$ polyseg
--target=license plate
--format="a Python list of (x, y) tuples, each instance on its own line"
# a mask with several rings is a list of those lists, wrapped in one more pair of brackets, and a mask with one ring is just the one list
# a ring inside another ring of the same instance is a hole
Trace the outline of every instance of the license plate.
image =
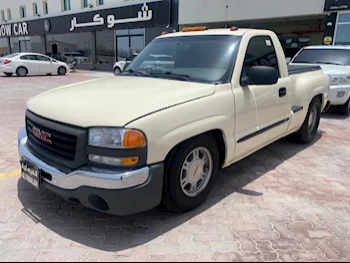
[(24, 161), (21, 161), (21, 177), (39, 191), (40, 185), (40, 170), (32, 164), (28, 162)]

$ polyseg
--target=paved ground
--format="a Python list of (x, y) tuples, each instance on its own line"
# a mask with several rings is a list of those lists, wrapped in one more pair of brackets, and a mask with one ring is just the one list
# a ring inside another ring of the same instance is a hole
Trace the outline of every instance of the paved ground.
[(283, 140), (272, 145), (222, 172), (219, 177), (217, 186), (206, 204), (197, 210), (185, 215), (176, 215), (158, 210), (139, 215), (127, 217), (115, 217), (99, 213), (77, 206), (72, 205), (47, 192), (36, 193), (19, 178), (17, 147), (17, 131), (24, 123), (25, 100), (37, 94), (63, 84), (86, 80), (100, 76), (80, 73), (67, 77), (0, 78), (0, 243), (0, 261), (7, 261), (142, 261), (213, 261), (350, 261), (350, 170), (349, 166), (350, 154), (350, 118), (343, 119), (334, 114), (324, 116), (316, 142), (308, 147), (297, 145), (287, 140)]

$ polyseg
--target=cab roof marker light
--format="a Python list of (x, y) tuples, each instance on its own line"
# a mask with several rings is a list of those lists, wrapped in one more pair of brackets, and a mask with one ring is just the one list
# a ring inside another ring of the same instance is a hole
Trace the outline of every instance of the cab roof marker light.
[(184, 32), (192, 32), (201, 31), (205, 31), (209, 29), (206, 27), (191, 27), (189, 28), (185, 28), (181, 31)]

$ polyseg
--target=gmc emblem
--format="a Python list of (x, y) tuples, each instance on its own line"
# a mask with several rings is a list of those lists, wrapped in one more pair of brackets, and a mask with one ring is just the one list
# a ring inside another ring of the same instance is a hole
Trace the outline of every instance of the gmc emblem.
[(42, 131), (39, 129), (35, 127), (33, 127), (32, 130), (32, 132), (35, 137), (48, 144), (52, 144), (51, 138), (51, 134), (50, 134), (46, 132)]

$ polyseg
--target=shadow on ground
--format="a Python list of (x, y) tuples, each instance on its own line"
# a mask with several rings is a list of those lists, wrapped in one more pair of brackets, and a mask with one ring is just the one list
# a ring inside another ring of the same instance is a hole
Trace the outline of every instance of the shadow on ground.
[(330, 109), (326, 112), (322, 114), (322, 118), (327, 119), (334, 119), (345, 120), (349, 118), (350, 118), (350, 116), (342, 115), (337, 107), (330, 107)]
[[(297, 144), (288, 139), (283, 139), (265, 148), (234, 165), (220, 172), (216, 185), (207, 201), (199, 208), (186, 214), (179, 215), (164, 211), (158, 208), (146, 213), (124, 217), (118, 217), (100, 213), (80, 206), (71, 204), (47, 191), (35, 192), (23, 180), (19, 180), (18, 187), (18, 196), (24, 207), (23, 212), (36, 222), (43, 225), (63, 237), (86, 246), (106, 251), (116, 252), (142, 245), (179, 226), (214, 206), (226, 197), (236, 192), (254, 197), (263, 195), (264, 193), (246, 190), (243, 188), (310, 146)], [(321, 131), (313, 143), (317, 142), (322, 136)]]

